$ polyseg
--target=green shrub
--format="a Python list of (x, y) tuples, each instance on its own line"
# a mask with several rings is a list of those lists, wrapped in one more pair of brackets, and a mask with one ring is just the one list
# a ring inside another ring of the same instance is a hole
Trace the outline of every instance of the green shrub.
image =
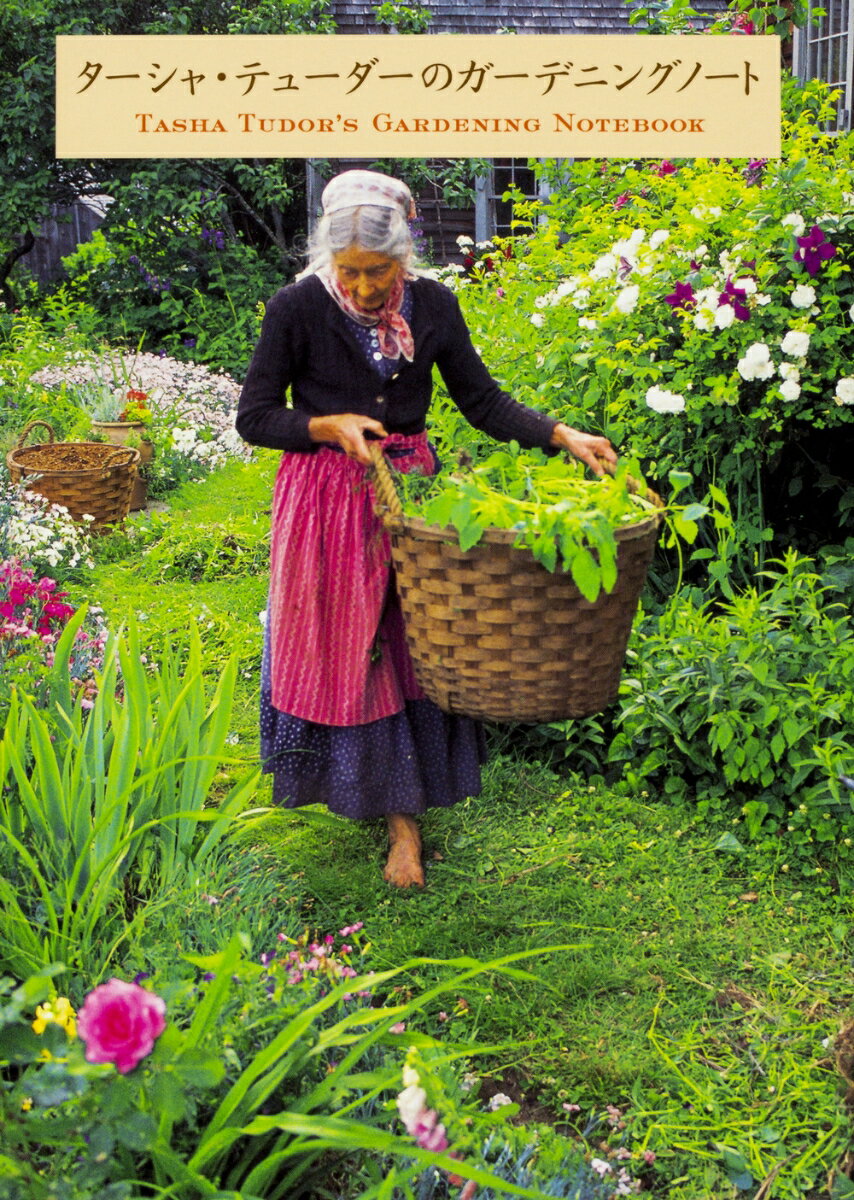
[(135, 548), (143, 552), (140, 567), (143, 577), (153, 581), (178, 580), (186, 582), (209, 581), (266, 575), (269, 564), (269, 516), (236, 514), (228, 524), (212, 523), (191, 527), (180, 517), (154, 512), (145, 524), (138, 523), (130, 534)]
[(632, 642), (616, 720), (619, 731), (610, 746), (609, 761), (627, 763), (627, 774), (645, 787), (660, 786), (667, 796), (696, 799), (700, 813), (744, 817), (748, 835), (784, 834), (790, 846), (836, 843), (845, 852), (854, 826), (854, 804), (837, 776), (854, 770), (854, 690), (854, 639), (851, 621), (832, 584), (823, 582), (808, 560), (791, 551), (763, 575), (770, 581), (763, 592), (753, 587), (719, 606), (697, 605), (677, 596), (656, 623), (638, 628)]
[(854, 416), (854, 384), (850, 366), (854, 352), (854, 214), (854, 139), (818, 133), (813, 102), (824, 95), (817, 84), (801, 92), (789, 84), (782, 159), (753, 165), (739, 160), (680, 160), (662, 163), (589, 160), (573, 164), (569, 183), (558, 184), (547, 205), (517, 206), (519, 235), (473, 254), (470, 273), (454, 282), (476, 343), (501, 382), (519, 399), (579, 427), (605, 432), (623, 452), (637, 454), (653, 486), (675, 467), (693, 473), (699, 498), (716, 484), (732, 503), (744, 582), (763, 561), (769, 539), (810, 553), (854, 519), (854, 495), (846, 446)]

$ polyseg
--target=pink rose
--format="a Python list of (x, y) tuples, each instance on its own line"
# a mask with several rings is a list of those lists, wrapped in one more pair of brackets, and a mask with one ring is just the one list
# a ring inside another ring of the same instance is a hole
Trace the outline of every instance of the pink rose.
[(77, 1023), (78, 1034), (86, 1045), (85, 1058), (91, 1063), (113, 1063), (121, 1074), (128, 1073), (153, 1050), (155, 1041), (165, 1027), (165, 1003), (162, 998), (133, 983), (113, 979), (96, 987), (86, 998), (78, 1014)]

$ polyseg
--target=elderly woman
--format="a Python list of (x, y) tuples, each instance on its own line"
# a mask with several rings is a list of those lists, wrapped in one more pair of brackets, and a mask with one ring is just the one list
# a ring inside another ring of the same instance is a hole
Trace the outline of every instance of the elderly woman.
[(356, 170), (337, 175), (326, 187), (307, 271), (270, 300), (240, 399), (236, 428), (248, 443), (284, 451), (273, 495), (271, 577), (261, 684), (261, 746), (264, 769), (273, 775), (273, 799), (291, 808), (319, 801), (344, 817), (387, 821), (390, 849), (384, 877), (395, 886), (424, 885), (418, 815), (479, 793), (484, 738), (476, 721), (443, 713), (420, 692), (405, 644), (402, 621), (389, 564), (389, 542), (373, 511), (365, 470), (370, 461), (367, 439), (382, 439), (384, 452), (398, 470), (433, 473), (437, 461), (424, 429), (432, 392), (432, 368), (436, 365), (453, 400), (473, 425), (498, 440), (516, 439), (523, 447), (565, 448), (600, 474), (616, 461), (608, 440), (585, 434), (519, 404), (502, 391), (474, 350), (455, 295), (441, 284), (414, 272), (408, 219), (415, 213), (406, 184), (375, 172)]

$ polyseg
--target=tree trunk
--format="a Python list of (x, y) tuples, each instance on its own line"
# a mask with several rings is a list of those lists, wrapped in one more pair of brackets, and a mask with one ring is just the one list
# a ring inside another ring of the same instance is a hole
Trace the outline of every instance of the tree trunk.
[(16, 262), (30, 251), (35, 244), (35, 236), (31, 230), (27, 230), (19, 244), (11, 249), (0, 263), (0, 295), (4, 304), (9, 308), (15, 307), (16, 300), (9, 281), (9, 276)]

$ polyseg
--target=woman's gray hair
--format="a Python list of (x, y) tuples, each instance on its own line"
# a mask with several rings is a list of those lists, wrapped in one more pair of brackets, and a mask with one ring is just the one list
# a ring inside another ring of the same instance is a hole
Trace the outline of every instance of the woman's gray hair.
[(309, 239), (308, 248), (308, 264), (301, 277), (331, 266), (334, 256), (354, 247), (367, 251), (386, 255), (400, 263), (407, 270), (411, 268), (414, 256), (414, 245), (408, 222), (401, 212), (394, 208), (365, 204), (357, 206), (339, 209), (320, 218)]

